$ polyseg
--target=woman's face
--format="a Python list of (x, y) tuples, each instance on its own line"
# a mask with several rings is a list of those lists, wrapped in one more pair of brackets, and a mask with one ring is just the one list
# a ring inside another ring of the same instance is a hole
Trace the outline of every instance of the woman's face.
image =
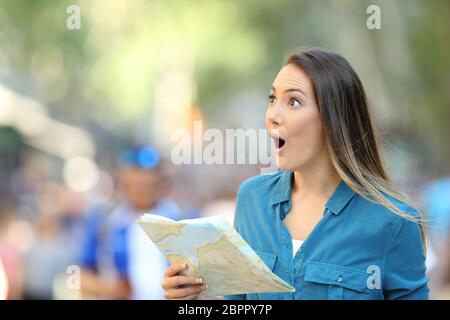
[(269, 97), (269, 105), (266, 114), (266, 126), (272, 138), (273, 143), (276, 155), (277, 166), (281, 169), (289, 171), (296, 171), (306, 167), (311, 164), (321, 160), (321, 157), (326, 156), (326, 147), (319, 110), (314, 97), (314, 92), (309, 79), (303, 71), (294, 65), (290, 64), (283, 67), (278, 74), (273, 83)]

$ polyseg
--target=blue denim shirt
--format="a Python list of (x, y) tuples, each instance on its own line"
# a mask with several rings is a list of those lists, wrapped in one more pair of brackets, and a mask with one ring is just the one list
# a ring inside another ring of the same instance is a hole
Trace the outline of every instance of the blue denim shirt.
[[(428, 299), (429, 293), (420, 227), (418, 224), (401, 217), (378, 204), (369, 201), (355, 194), (342, 180), (326, 204), (322, 219), (318, 223), (294, 256), (291, 236), (283, 221), (290, 208), (290, 196), (293, 173), (284, 171), (277, 172), (254, 177), (244, 182), (239, 189), (234, 223), (236, 229), (274, 273), (296, 288), (296, 292), (268, 293), (259, 293), (225, 296), (226, 299), (356, 299)], [(388, 197), (396, 207), (412, 215), (418, 215), (417, 211), (402, 202)]]

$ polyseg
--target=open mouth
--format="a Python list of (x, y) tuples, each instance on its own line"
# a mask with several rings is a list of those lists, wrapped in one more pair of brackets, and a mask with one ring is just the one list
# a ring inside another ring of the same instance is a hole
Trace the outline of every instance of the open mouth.
[(280, 137), (272, 135), (271, 137), (272, 137), (274, 144), (275, 149), (277, 150), (281, 150), (285, 145), (285, 140)]

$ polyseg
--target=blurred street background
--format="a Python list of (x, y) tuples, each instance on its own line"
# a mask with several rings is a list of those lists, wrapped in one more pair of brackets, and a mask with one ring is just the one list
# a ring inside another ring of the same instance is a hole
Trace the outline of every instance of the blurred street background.
[[(142, 212), (152, 210), (173, 219), (179, 219), (224, 214), (232, 221), (235, 194), (241, 181), (262, 171), (260, 164), (239, 164), (219, 165), (195, 164), (174, 165), (170, 154), (176, 143), (171, 138), (173, 131), (182, 127), (193, 133), (194, 121), (202, 121), (204, 129), (263, 128), (268, 91), (286, 56), (298, 47), (320, 47), (339, 52), (352, 64), (364, 83), (375, 123), (382, 137), (386, 163), (395, 181), (425, 212), (429, 221), (427, 262), (432, 298), (450, 300), (450, 1), (388, 0), (281, 0), (277, 1), (199, 0), (194, 1), (110, 0), (0, 0), (0, 299), (163, 299), (160, 282), (167, 263), (134, 222)], [(380, 7), (381, 29), (368, 29), (369, 5)], [(74, 14), (80, 17), (80, 28), (69, 28), (70, 22)]]

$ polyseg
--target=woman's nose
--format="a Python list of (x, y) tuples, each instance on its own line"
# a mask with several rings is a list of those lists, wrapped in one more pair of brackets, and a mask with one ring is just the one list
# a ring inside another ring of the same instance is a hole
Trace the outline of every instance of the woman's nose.
[(275, 126), (279, 126), (282, 122), (282, 116), (279, 103), (275, 105), (273, 105), (268, 111), (267, 116), (269, 121), (271, 125)]

